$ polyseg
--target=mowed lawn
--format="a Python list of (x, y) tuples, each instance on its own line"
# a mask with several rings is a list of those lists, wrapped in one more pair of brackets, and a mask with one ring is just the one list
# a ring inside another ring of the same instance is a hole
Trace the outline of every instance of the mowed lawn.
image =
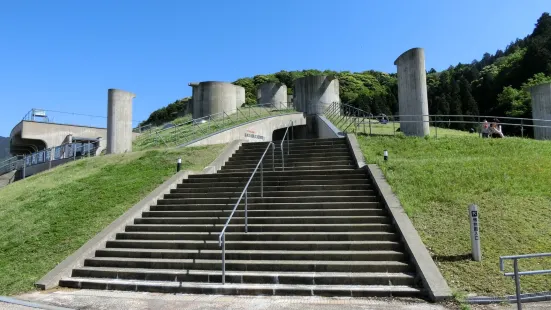
[(182, 170), (201, 170), (218, 156), (224, 145), (213, 145), (204, 147), (186, 148), (171, 150), (154, 150), (117, 155), (103, 156), (79, 160), (17, 182), (0, 189), (0, 295), (8, 295), (31, 290), (34, 283), (105, 227), (175, 173), (177, 158), (182, 157)]
[[(396, 193), (450, 286), (459, 293), (474, 293), (480, 295), (495, 295), (514, 294), (514, 284), (511, 278), (506, 278), (499, 272), (499, 256), (530, 253), (551, 252), (551, 141), (539, 141), (517, 138), (495, 139), (483, 139), (468, 137), (430, 138), (378, 137), (359, 136), (358, 139), (368, 163), (376, 163), (380, 165), (393, 189)], [(472, 203), (479, 204), (483, 262), (471, 261), (469, 255), (471, 250), (469, 230), (468, 207)], [(523, 292), (549, 291), (551, 287), (551, 276), (522, 276), (521, 284)], [(519, 260), (520, 270), (551, 269), (551, 260), (539, 259)], [(386, 148), (389, 152), (389, 160), (384, 163), (383, 152)], [(512, 270), (510, 260), (508, 270)]]

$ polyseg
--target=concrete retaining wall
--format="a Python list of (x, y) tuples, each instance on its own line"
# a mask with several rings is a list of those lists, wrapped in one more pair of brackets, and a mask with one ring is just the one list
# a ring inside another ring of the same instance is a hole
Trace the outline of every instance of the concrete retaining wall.
[(444, 278), (437, 267), (408, 216), (405, 212), (399, 200), (393, 192), (390, 186), (387, 182), (380, 168), (374, 164), (366, 165), (365, 160), (358, 142), (354, 134), (348, 134), (347, 138), (349, 146), (354, 155), (355, 160), (358, 168), (364, 168), (369, 175), (386, 209), (393, 219), (393, 223), (401, 237), (411, 261), (414, 265), (424, 289), (429, 298), (433, 301), (440, 301), (447, 300), (452, 298), (452, 292)]
[(343, 138), (346, 136), (337, 128), (324, 116), (320, 115), (316, 115), (316, 121), (318, 138), (326, 139), (327, 138)]
[(284, 115), (269, 117), (248, 123), (228, 129), (220, 133), (205, 137), (198, 141), (183, 146), (195, 146), (215, 144), (229, 143), (235, 140), (244, 140), (248, 142), (255, 142), (272, 141), (272, 135), (274, 130), (287, 127), (290, 123), (292, 121), (294, 125), (306, 125), (306, 118), (300, 113), (293, 113)]

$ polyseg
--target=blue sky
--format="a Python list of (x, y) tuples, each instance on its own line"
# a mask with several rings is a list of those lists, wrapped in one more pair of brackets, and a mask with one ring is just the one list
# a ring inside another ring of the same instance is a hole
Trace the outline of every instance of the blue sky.
[[(427, 68), (444, 69), (450, 65), (480, 59), (484, 52), (495, 52), (515, 39), (531, 33), (538, 17), (545, 11), (551, 11), (549, 0), (464, 0), (460, 1), (352, 0), (327, 1), (323, 0), (255, 0), (211, 1), (156, 0), (32, 1), (21, 0), (0, 2), (0, 135), (7, 136), (15, 124), (32, 108), (105, 116), (107, 108), (107, 88), (119, 88), (136, 93), (133, 120), (142, 121), (154, 110), (192, 93), (188, 82), (208, 80), (233, 81), (238, 78), (276, 72), (280, 70), (321, 69), (360, 71), (371, 69), (395, 73), (394, 59), (411, 47), (425, 47)], [(74, 119), (86, 123), (90, 118), (79, 117)]]

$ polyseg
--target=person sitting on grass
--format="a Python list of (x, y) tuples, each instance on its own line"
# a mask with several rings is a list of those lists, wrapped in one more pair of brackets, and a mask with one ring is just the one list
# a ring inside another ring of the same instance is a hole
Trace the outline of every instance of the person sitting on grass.
[(490, 134), (490, 128), (488, 121), (485, 119), (482, 125), (481, 134), (482, 132), (482, 138), (488, 138)]
[(504, 136), (501, 129), (501, 125), (498, 125), (499, 120), (495, 119), (494, 118), (494, 123), (493, 121), (490, 127), (490, 132), (493, 138), (503, 138)]

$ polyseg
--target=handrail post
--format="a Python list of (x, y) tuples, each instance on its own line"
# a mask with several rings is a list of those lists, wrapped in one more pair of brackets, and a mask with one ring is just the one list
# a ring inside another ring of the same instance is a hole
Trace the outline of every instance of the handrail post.
[(520, 289), (520, 280), (518, 272), (518, 260), (516, 257), (513, 261), (514, 271), (515, 282), (516, 290), (517, 308), (518, 310), (522, 310), (522, 306), (520, 294), (521, 294)]
[(263, 172), (264, 168), (263, 170), (264, 163), (263, 165), (263, 161), (262, 159), (261, 166), (261, 195), (262, 199), (264, 197), (263, 186), (263, 174), (264, 174)]
[(222, 284), (225, 284), (225, 234), (223, 234), (222, 237)]
[(284, 171), (284, 157), (283, 144), (280, 144), (281, 155), (282, 159), (282, 171)]
[(272, 171), (275, 172), (275, 144), (272, 142), (271, 141), (272, 145)]
[(290, 153), (290, 138), (288, 134), (287, 136), (287, 142), (288, 150), (287, 155), (291, 154)]
[(245, 191), (245, 232), (248, 233), (248, 188), (246, 188)]

